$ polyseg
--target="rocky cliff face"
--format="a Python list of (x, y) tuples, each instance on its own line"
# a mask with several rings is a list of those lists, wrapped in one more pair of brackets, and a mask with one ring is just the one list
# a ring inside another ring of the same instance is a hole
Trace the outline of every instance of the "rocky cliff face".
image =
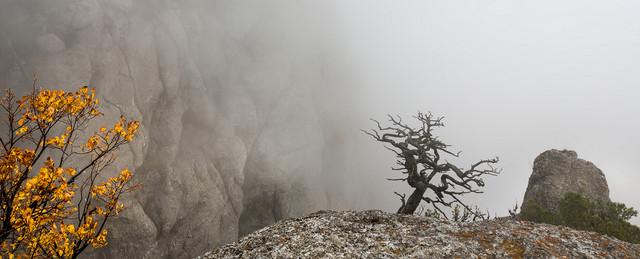
[(567, 192), (579, 193), (592, 200), (597, 200), (610, 201), (609, 196), (609, 191), (606, 179), (602, 171), (596, 167), (593, 163), (578, 158), (577, 152), (568, 150), (548, 150), (539, 155), (534, 162), (533, 172), (530, 177), (522, 206), (522, 211), (526, 211), (533, 202), (550, 211), (557, 212), (559, 202)]
[(616, 239), (589, 232), (579, 231), (568, 228), (506, 219), (499, 219), (462, 224), (422, 216), (392, 214), (379, 211), (345, 212), (324, 211), (302, 218), (285, 220), (256, 232), (238, 241), (219, 248), (200, 257), (201, 259), (228, 258), (414, 258), (565, 258), (640, 258), (640, 245), (623, 242)]
[[(338, 113), (330, 109), (348, 102), (350, 94), (341, 88), (347, 83), (341, 75), (343, 69), (329, 39), (320, 35), (331, 35), (326, 6), (296, 1), (279, 3), (256, 1), (237, 2), (194, 0), (186, 1), (152, 0), (59, 0), (55, 1), (5, 0), (0, 3), (0, 86), (19, 90), (31, 84), (31, 74), (37, 74), (41, 87), (74, 89), (86, 84), (96, 88), (103, 102), (104, 118), (99, 124), (110, 124), (121, 114), (142, 121), (141, 135), (120, 156), (116, 167), (135, 167), (137, 180), (144, 188), (128, 200), (126, 213), (113, 221), (108, 248), (91, 255), (100, 258), (185, 258), (199, 254), (208, 248), (235, 240), (238, 236), (283, 218), (300, 215), (322, 208), (338, 206), (328, 190), (328, 181), (340, 174), (341, 162), (335, 159), (330, 173), (322, 170), (331, 148), (340, 149), (346, 139), (337, 126), (348, 121), (350, 111)], [(339, 91), (340, 95), (326, 94)]]

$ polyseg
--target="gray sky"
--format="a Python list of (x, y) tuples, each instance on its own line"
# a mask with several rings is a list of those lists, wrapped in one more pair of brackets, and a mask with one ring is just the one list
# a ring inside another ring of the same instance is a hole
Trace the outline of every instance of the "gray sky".
[[(637, 185), (640, 180), (640, 136), (640, 28), (640, 1), (522, 1), (504, 0), (482, 1), (386, 1), (335, 1), (340, 41), (357, 72), (362, 86), (360, 102), (364, 103), (365, 118), (359, 124), (363, 128), (371, 127), (365, 117), (383, 118), (386, 113), (409, 116), (420, 110), (446, 116), (445, 127), (439, 134), (449, 143), (463, 150), (461, 164), (498, 155), (502, 161), (503, 175), (487, 180), (486, 192), (471, 199), (480, 206), (501, 214), (522, 199), (532, 167), (533, 159), (544, 150), (552, 148), (576, 150), (581, 158), (592, 161), (606, 173), (612, 199), (640, 209), (640, 194)], [(390, 189), (376, 197), (385, 209), (396, 209), (399, 203), (390, 190), (408, 192), (410, 188), (399, 183), (384, 182), (383, 177), (391, 174), (387, 169), (393, 161), (392, 154), (373, 141), (362, 135), (367, 150), (373, 150), (370, 168), (377, 168), (371, 178)], [(640, 224), (636, 217), (633, 222)]]

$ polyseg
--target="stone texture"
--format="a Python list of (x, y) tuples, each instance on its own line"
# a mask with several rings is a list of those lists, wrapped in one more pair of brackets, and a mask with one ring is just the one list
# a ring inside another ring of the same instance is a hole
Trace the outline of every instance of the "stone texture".
[(61, 51), (65, 49), (65, 47), (64, 42), (54, 34), (50, 33), (48, 34), (42, 35), (37, 37), (36, 42), (40, 51), (41, 51), (45, 54), (54, 54)]
[(553, 149), (544, 152), (537, 157), (534, 162), (533, 171), (530, 177), (522, 206), (522, 211), (526, 211), (533, 202), (553, 212), (557, 212), (560, 199), (568, 192), (579, 193), (590, 199), (597, 200), (610, 201), (609, 196), (609, 191), (606, 179), (602, 171), (592, 163), (579, 158), (575, 151), (565, 150), (557, 150)]
[(529, 259), (548, 258), (640, 258), (640, 245), (627, 243), (610, 237), (591, 232), (579, 231), (564, 227), (507, 219), (498, 219), (468, 223), (458, 223), (422, 216), (393, 214), (380, 211), (322, 211), (303, 218), (287, 219), (255, 232), (236, 242), (218, 248), (205, 254), (197, 259), (242, 258), (260, 259), (265, 258), (446, 258), (525, 258)]
[[(86, 84), (96, 88), (103, 105), (104, 119), (91, 127), (112, 124), (120, 114), (143, 121), (139, 137), (120, 153), (116, 168), (128, 167), (136, 169), (135, 181), (142, 183), (143, 189), (127, 199), (127, 210), (111, 223), (109, 247), (90, 254), (96, 258), (187, 258), (200, 254), (210, 247), (230, 242), (247, 233), (283, 218), (302, 215), (319, 209), (340, 206), (340, 197), (332, 197), (326, 189), (332, 178), (343, 173), (333, 164), (330, 172), (324, 171), (325, 155), (333, 153), (324, 136), (347, 135), (335, 126), (348, 120), (350, 112), (325, 112), (325, 108), (350, 100), (345, 79), (335, 75), (337, 70), (343, 74), (346, 67), (333, 63), (332, 38), (322, 38), (331, 20), (326, 4), (297, 1), (266, 2), (262, 1), (156, 0), (133, 1), (129, 0), (5, 0), (0, 3), (0, 85), (20, 92), (31, 87), (31, 74), (37, 74), (40, 87), (74, 89)], [(333, 98), (331, 93), (340, 91), (341, 98)], [(339, 183), (330, 187), (339, 189)]]

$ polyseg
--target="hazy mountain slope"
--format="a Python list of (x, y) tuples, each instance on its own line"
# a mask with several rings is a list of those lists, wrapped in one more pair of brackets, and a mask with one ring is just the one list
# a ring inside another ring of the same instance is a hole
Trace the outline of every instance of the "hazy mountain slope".
[[(339, 205), (327, 190), (328, 182), (340, 173), (341, 161), (331, 164), (331, 173), (322, 172), (328, 154), (334, 153), (324, 143), (332, 141), (331, 148), (340, 149), (344, 143), (333, 138), (342, 134), (338, 126), (351, 112), (329, 113), (332, 107), (349, 99), (349, 92), (340, 89), (340, 97), (329, 97), (346, 83), (339, 73), (345, 67), (336, 63), (330, 39), (325, 36), (331, 29), (325, 5), (294, 1), (268, 4), (261, 1), (193, 1), (61, 0), (57, 1), (7, 0), (0, 3), (0, 86), (16, 89), (30, 89), (32, 74), (38, 74), (39, 86), (73, 89), (85, 84), (96, 88), (103, 102), (104, 118), (99, 124), (110, 124), (122, 114), (142, 121), (141, 135), (121, 155), (116, 167), (132, 166), (137, 170), (136, 180), (144, 186), (127, 204), (129, 210), (113, 222), (109, 247), (96, 256), (107, 258), (184, 258), (199, 254), (208, 248), (235, 240), (239, 232), (246, 233), (285, 217), (298, 216), (322, 208)], [(298, 16), (304, 10), (315, 10), (316, 15)], [(339, 184), (331, 184), (332, 189), (340, 189)]]

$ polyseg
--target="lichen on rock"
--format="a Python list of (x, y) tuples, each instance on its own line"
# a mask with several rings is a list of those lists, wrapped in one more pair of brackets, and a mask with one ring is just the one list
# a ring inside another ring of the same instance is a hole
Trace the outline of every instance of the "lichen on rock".
[(627, 243), (613, 238), (589, 232), (573, 230), (569, 228), (503, 218), (469, 223), (459, 223), (433, 218), (414, 215), (402, 215), (373, 210), (369, 211), (323, 211), (301, 218), (283, 220), (273, 225), (255, 232), (236, 242), (218, 248), (199, 257), (199, 259), (228, 258), (640, 258), (640, 245)]

